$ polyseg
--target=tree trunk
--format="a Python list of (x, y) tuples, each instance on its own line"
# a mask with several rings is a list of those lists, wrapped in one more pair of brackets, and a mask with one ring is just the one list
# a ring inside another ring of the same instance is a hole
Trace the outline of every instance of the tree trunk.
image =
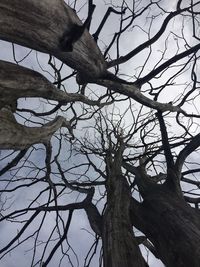
[[(200, 216), (199, 212), (188, 205), (182, 197), (174, 192), (166, 185), (162, 185), (153, 192), (144, 198), (143, 204), (138, 207), (139, 214), (135, 218), (136, 212), (134, 212), (133, 219), (135, 226), (146, 234), (146, 235), (154, 245), (161, 260), (168, 267), (200, 267)], [(135, 203), (133, 205), (135, 210)]]
[(142, 256), (140, 251), (136, 240), (134, 236), (129, 213), (129, 208), (131, 196), (129, 187), (125, 178), (120, 173), (116, 173), (108, 178), (107, 187), (107, 207), (103, 219), (103, 232), (102, 236), (103, 246), (104, 263), (104, 267), (142, 267), (147, 266)]

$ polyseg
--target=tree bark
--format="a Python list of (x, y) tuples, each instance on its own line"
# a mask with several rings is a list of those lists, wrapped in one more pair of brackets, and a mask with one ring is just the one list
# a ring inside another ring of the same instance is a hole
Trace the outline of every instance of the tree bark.
[(143, 204), (137, 204), (133, 200), (132, 205), (132, 221), (136, 227), (145, 233), (145, 234), (154, 245), (159, 256), (163, 263), (168, 267), (176, 266), (177, 267), (199, 267), (200, 261), (200, 215), (198, 211), (189, 206), (181, 196), (175, 192), (174, 192), (165, 184), (159, 187), (150, 194), (144, 198)]
[(118, 165), (112, 167), (110, 175), (107, 179), (107, 205), (103, 219), (103, 230), (102, 237), (103, 247), (104, 267), (142, 267), (147, 266), (143, 258), (139, 249), (138, 244), (134, 235), (130, 219), (129, 209), (131, 197), (130, 189), (128, 184), (126, 180), (123, 176), (119, 167), (120, 163)]
[(62, 127), (67, 127), (71, 131), (70, 123), (63, 117), (59, 116), (50, 122), (45, 124), (41, 127), (29, 127), (19, 124), (16, 120), (13, 114), (9, 108), (2, 108), (0, 111), (0, 149), (6, 149), (23, 150), (28, 148), (32, 145), (40, 143), (48, 144), (52, 136), (56, 131)]
[(63, 0), (14, 0), (10, 1), (4, 0), (0, 0), (0, 39), (11, 42), (53, 55), (69, 66), (77, 70), (81, 73), (92, 78), (99, 77), (104, 72), (106, 67), (104, 59), (97, 45), (89, 33), (86, 29), (77, 41), (73, 45), (73, 51), (69, 52), (64, 51), (61, 46), (61, 40), (64, 35), (67, 35), (70, 39), (73, 34), (72, 30), (74, 25), (82, 25), (82, 23), (76, 14), (74, 10), (69, 7)]
[(57, 88), (48, 80), (41, 74), (37, 72), (27, 68), (20, 66), (16, 64), (0, 60), (0, 109), (5, 106), (10, 106), (15, 111), (16, 102), (18, 98), (27, 97), (39, 97), (60, 102), (64, 105), (70, 102), (76, 101), (80, 101), (87, 104), (92, 105), (98, 104), (98, 102), (89, 99), (83, 95), (74, 93), (67, 93)]

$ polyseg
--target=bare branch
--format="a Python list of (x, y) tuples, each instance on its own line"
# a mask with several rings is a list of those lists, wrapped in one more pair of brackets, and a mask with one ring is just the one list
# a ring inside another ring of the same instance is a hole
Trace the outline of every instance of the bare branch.
[(110, 67), (121, 64), (126, 62), (133, 57), (155, 42), (160, 38), (165, 31), (166, 28), (168, 24), (172, 19), (173, 18), (183, 12), (187, 11), (190, 7), (189, 7), (182, 9), (178, 9), (174, 12), (171, 12), (165, 19), (159, 31), (150, 39), (137, 47), (126, 55), (119, 58), (108, 63), (108, 67)]
[(194, 137), (193, 138), (184, 148), (183, 151), (182, 149), (178, 156), (175, 164), (175, 168), (178, 173), (180, 173), (182, 169), (182, 167), (187, 157), (193, 152), (200, 146), (200, 134), (199, 134)]
[(0, 118), (1, 122), (0, 127), (0, 148), (5, 149), (24, 150), (30, 147), (31, 145), (39, 143), (48, 144), (53, 134), (61, 127), (65, 127), (71, 130), (70, 123), (66, 121), (63, 117), (59, 116), (49, 123), (45, 124), (41, 127), (29, 127), (19, 124), (16, 120), (13, 114), (9, 108), (5, 107), (0, 110)]
[(66, 238), (70, 225), (72, 217), (73, 211), (74, 210), (69, 210), (69, 214), (68, 219), (66, 224), (65, 229), (62, 236), (56, 244), (50, 253), (47, 259), (43, 264), (42, 262), (42, 267), (46, 267), (51, 260), (56, 251), (62, 243)]
[(17, 165), (22, 158), (23, 158), (27, 151), (27, 149), (23, 150), (21, 150), (14, 159), (10, 162), (3, 168), (0, 170), (0, 176), (7, 172), (8, 170)]
[(49, 81), (41, 74), (37, 72), (27, 68), (8, 62), (0, 60), (0, 108), (7, 105), (13, 106), (17, 99), (23, 97), (41, 97), (46, 99), (53, 100), (57, 101), (65, 105), (70, 102), (79, 101), (85, 103), (89, 105), (100, 105), (99, 101), (94, 101), (89, 99), (83, 95), (74, 93), (67, 93), (63, 91), (58, 89)]
[(173, 155), (172, 155), (170, 146), (168, 136), (167, 130), (162, 113), (161, 112), (157, 112), (157, 117), (160, 125), (160, 129), (162, 138), (163, 149), (164, 149), (167, 166), (167, 169), (173, 169), (174, 165)]
[(168, 60), (155, 69), (150, 72), (150, 73), (143, 77), (136, 80), (135, 84), (139, 86), (140, 86), (149, 81), (161, 72), (167, 68), (174, 63), (182, 59), (183, 59), (192, 54), (194, 54), (198, 52), (200, 48), (200, 44), (198, 44), (186, 50), (185, 51), (178, 54), (173, 57), (172, 57)]
[[(97, 41), (100, 33), (104, 26), (107, 20), (111, 13), (112, 12), (116, 14), (121, 14), (119, 15), (125, 14), (125, 10), (127, 9), (124, 9), (124, 10), (120, 12), (111, 7), (109, 7), (106, 12), (98, 28), (94, 34), (93, 35), (95, 41)], [(108, 63), (108, 67), (109, 65), (111, 63)]]
[(173, 106), (172, 104), (166, 103), (167, 104), (160, 103), (156, 101), (152, 100), (141, 93), (139, 87), (133, 84), (132, 85), (128, 84), (118, 83), (117, 81), (103, 80), (98, 79), (95, 83), (107, 87), (115, 92), (128, 96), (135, 100), (141, 104), (146, 106), (157, 110), (163, 112), (165, 111), (178, 112), (182, 113), (182, 109), (181, 108), (177, 106)]

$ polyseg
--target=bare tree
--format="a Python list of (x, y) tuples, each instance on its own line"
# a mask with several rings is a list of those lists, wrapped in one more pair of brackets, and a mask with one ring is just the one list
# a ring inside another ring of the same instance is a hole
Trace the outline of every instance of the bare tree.
[[(0, 0), (0, 39), (7, 41), (4, 46), (12, 45), (12, 62), (0, 60), (0, 138), (1, 176), (0, 197), (1, 211), (0, 222), (6, 230), (1, 239), (0, 260), (5, 263), (11, 253), (13, 259), (22, 251), (26, 253), (24, 266), (72, 266), (138, 267), (152, 266), (148, 259), (148, 253), (161, 260), (166, 267), (199, 267), (200, 257), (200, 215), (198, 205), (200, 201), (199, 158), (200, 135), (199, 112), (199, 50), (200, 0), (178, 0), (170, 2), (162, 0), (104, 1), (95, 3), (91, 0), (86, 1), (40, 0), (16, 0), (10, 1)], [(73, 238), (78, 220), (85, 220), (84, 213), (87, 218), (87, 239)], [(79, 254), (78, 243), (82, 244), (81, 251), (85, 251), (84, 257)], [(37, 69), (32, 71), (34, 53)], [(19, 59), (19, 53), (28, 53)], [(145, 257), (144, 246), (149, 251)]]

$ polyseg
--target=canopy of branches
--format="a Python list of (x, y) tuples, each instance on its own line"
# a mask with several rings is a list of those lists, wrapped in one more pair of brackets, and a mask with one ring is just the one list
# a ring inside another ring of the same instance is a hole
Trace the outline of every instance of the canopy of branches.
[[(10, 265), (25, 251), (25, 259), (19, 266), (80, 266), (129, 267), (160, 266), (161, 262), (168, 267), (199, 267), (200, 252), (195, 249), (200, 245), (200, 218), (198, 206), (200, 199), (199, 157), (200, 135), (200, 111), (199, 107), (200, 95), (199, 55), (200, 45), (200, 0), (178, 0), (174, 1), (158, 0), (73, 1), (53, 0), (0, 0), (0, 178), (0, 229), (1, 235), (0, 260), (4, 266)], [(182, 248), (188, 243), (189, 248)]]

